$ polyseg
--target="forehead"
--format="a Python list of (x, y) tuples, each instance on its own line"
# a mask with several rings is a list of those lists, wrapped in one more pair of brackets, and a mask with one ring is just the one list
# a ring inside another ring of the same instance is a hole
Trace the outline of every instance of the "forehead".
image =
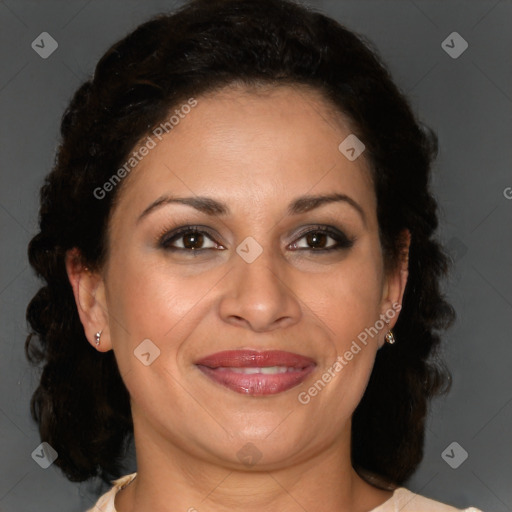
[[(317, 91), (306, 86), (294, 86), (255, 88), (227, 87), (220, 91), (195, 98), (195, 107), (180, 108), (191, 103), (186, 101), (175, 106), (165, 119), (164, 123), (174, 115), (173, 126), (159, 137), (149, 132), (152, 147), (125, 179), (114, 217), (131, 218), (162, 194), (210, 196), (233, 205), (232, 210), (240, 214), (255, 213), (255, 208), (273, 208), (280, 203), (285, 206), (293, 197), (306, 194), (340, 192), (353, 196), (370, 210), (375, 201), (369, 170), (364, 153), (354, 161), (347, 159), (338, 147), (352, 132), (348, 119), (336, 109)], [(141, 142), (146, 144), (149, 139), (144, 137)]]

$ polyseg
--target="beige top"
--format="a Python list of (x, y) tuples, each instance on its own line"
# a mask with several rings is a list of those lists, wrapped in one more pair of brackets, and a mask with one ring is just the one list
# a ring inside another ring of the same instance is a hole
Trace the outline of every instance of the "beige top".
[[(382, 504), (368, 512), (483, 512), (475, 508), (458, 509), (453, 507), (416, 494), (403, 487), (398, 487), (394, 492), (392, 497)], [(124, 476), (114, 481), (113, 486), (110, 490), (100, 497), (95, 506), (86, 512), (116, 512), (114, 505), (115, 494), (122, 488), (129, 484), (136, 477), (136, 472)]]

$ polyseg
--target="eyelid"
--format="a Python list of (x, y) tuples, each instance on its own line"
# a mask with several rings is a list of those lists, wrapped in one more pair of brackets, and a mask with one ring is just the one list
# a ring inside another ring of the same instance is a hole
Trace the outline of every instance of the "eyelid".
[(294, 237), (302, 237), (307, 234), (311, 232), (317, 232), (315, 231), (330, 233), (339, 236), (343, 236), (350, 240), (350, 238), (345, 232), (338, 228), (334, 226), (326, 224), (314, 224), (303, 227), (299, 232), (294, 234)]
[[(350, 236), (340, 229), (334, 226), (323, 224), (319, 224), (315, 225), (311, 225), (307, 226), (294, 235), (294, 240), (290, 243), (295, 243), (308, 234), (317, 232), (322, 233), (334, 239), (336, 242), (335, 246), (323, 250), (326, 251), (337, 249), (349, 248), (353, 246), (356, 240), (356, 237)], [(309, 249), (312, 252), (321, 252), (322, 249)], [(301, 249), (304, 250), (309, 250), (307, 249)]]
[[(157, 243), (162, 247), (171, 240), (179, 237), (185, 234), (197, 232), (197, 233), (206, 235), (213, 242), (218, 245), (223, 246), (223, 243), (217, 241), (217, 235), (212, 234), (211, 230), (208, 227), (200, 225), (184, 225), (174, 228), (166, 228), (160, 232), (160, 233), (156, 238)], [(199, 251), (200, 249), (196, 250)]]
[[(196, 249), (190, 249), (168, 246), (170, 242), (178, 239), (186, 234), (197, 233), (205, 236), (212, 242), (218, 246), (214, 248), (220, 250), (226, 250), (225, 243), (217, 241), (218, 235), (214, 235), (207, 226), (199, 225), (182, 225), (175, 228), (167, 228), (161, 231), (157, 238), (157, 242), (158, 246), (166, 250), (173, 251), (198, 253), (214, 249), (209, 247)], [(342, 230), (334, 226), (322, 224), (304, 226), (299, 232), (294, 234), (294, 238), (287, 244), (287, 248), (292, 244), (296, 245), (302, 238), (311, 233), (321, 233), (333, 239), (336, 243), (326, 248), (314, 249), (316, 248), (296, 248), (291, 251), (306, 251), (319, 253), (337, 250), (348, 249), (355, 243), (357, 237), (350, 237)]]

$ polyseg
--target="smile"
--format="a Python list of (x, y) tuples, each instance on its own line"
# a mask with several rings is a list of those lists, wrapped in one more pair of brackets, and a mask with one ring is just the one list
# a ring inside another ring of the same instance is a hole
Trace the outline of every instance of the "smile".
[(234, 350), (216, 353), (203, 358), (195, 363), (200, 370), (209, 378), (217, 383), (239, 393), (254, 396), (260, 396), (271, 395), (283, 392), (292, 388), (303, 382), (316, 366), (315, 361), (308, 357), (288, 352), (275, 350), (261, 352), (250, 350)]

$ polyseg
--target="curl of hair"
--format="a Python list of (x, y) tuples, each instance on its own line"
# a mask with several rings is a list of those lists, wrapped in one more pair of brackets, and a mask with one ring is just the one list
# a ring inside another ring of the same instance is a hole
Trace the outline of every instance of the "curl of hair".
[(128, 157), (137, 143), (163, 121), (180, 101), (236, 84), (248, 86), (307, 85), (320, 92), (338, 111), (349, 117), (354, 132), (364, 142), (376, 192), (380, 236), (387, 266), (398, 265), (401, 246), (400, 232), (410, 230), (409, 276), (400, 315), (395, 328), (397, 344), (379, 349), (367, 389), (354, 414), (352, 424), (352, 464), (361, 475), (380, 486), (403, 484), (422, 460), (426, 414), (430, 398), (449, 390), (450, 375), (435, 353), (440, 342), (439, 331), (449, 326), (455, 313), (440, 291), (440, 280), (447, 270), (448, 260), (434, 234), (437, 227), (437, 205), (429, 190), (430, 168), (436, 152), (436, 137), (416, 120), (404, 95), (398, 90), (374, 48), (367, 41), (326, 16), (287, 0), (197, 0), (189, 2), (174, 13), (157, 15), (111, 47), (97, 64), (93, 77), (77, 90), (61, 120), (61, 141), (52, 170), (41, 189), (40, 232), (29, 242), (29, 262), (45, 283), (26, 308), (31, 330), (24, 349), (32, 364), (44, 363), (38, 388), (31, 399), (31, 414), (39, 426), (40, 436), (60, 453), (55, 463), (71, 481), (82, 481), (98, 475), (106, 484), (121, 476), (126, 444), (133, 434), (129, 397), (117, 367), (113, 352), (99, 353), (86, 340), (63, 261), (68, 250), (78, 248), (83, 264), (99, 270), (108, 256), (108, 222), (123, 183), (99, 201), (93, 191), (107, 182)]

